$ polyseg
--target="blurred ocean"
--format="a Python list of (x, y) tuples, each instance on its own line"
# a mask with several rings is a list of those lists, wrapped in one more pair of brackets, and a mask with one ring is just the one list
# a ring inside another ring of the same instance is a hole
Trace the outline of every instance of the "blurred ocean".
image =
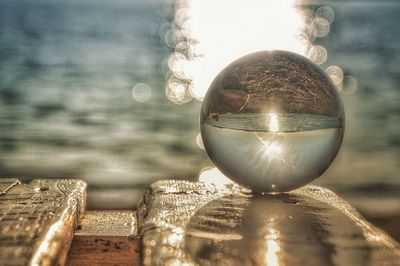
[[(197, 147), (196, 137), (199, 132), (198, 115), (201, 104), (194, 100), (188, 104), (175, 105), (165, 97), (165, 60), (173, 50), (166, 45), (160, 34), (160, 26), (173, 22), (174, 2), (165, 0), (140, 1), (136, 0), (1, 0), (0, 5), (0, 177), (19, 177), (23, 180), (58, 177), (81, 178), (89, 183), (89, 208), (133, 208), (146, 186), (155, 180), (167, 178), (195, 180), (203, 168), (211, 165), (204, 151)], [(316, 41), (325, 46), (330, 55), (322, 67), (338, 65), (348, 74), (354, 76), (358, 82), (357, 90), (341, 94), (346, 110), (346, 126), (345, 139), (339, 156), (332, 167), (315, 183), (332, 189), (363, 211), (386, 215), (400, 212), (400, 30), (400, 1), (328, 1), (329, 5), (335, 10), (335, 19), (329, 35)], [(132, 90), (138, 82), (147, 84), (149, 101), (136, 101), (132, 95)]]

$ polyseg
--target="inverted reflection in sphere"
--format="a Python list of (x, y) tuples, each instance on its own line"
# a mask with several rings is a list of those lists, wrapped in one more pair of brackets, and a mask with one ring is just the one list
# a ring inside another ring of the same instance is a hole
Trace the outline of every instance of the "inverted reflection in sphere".
[(322, 174), (330, 165), (338, 152), (343, 137), (344, 109), (334, 85), (326, 73), (311, 61), (299, 55), (283, 51), (250, 53), (227, 66), (215, 79), (209, 89), (202, 105), (200, 122), (202, 137), (206, 151), (213, 162), (223, 173), (235, 181), (255, 191), (266, 192), (278, 192), (292, 190), (308, 183)]

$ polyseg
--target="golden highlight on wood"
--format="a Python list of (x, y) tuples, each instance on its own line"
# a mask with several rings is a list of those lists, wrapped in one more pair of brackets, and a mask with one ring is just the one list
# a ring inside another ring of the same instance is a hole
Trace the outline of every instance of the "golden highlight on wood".
[(86, 185), (83, 181), (75, 180), (34, 180), (28, 184), (21, 184), (17, 179), (0, 179), (0, 265), (63, 265), (74, 233), (74, 229), (84, 213), (86, 202)]

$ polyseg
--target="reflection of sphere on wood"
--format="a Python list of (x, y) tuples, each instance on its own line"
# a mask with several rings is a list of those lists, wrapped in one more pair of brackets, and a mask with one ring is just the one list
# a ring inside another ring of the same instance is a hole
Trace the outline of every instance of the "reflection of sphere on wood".
[[(332, 257), (340, 259), (340, 264), (366, 265), (368, 260), (369, 248), (364, 249), (360, 246), (369, 247), (360, 227), (341, 210), (324, 203), (318, 199), (293, 193), (276, 196), (266, 195), (259, 197), (248, 197), (235, 195), (225, 196), (217, 199), (200, 208), (191, 218), (186, 227), (185, 238), (185, 249), (193, 260), (200, 265), (332, 265)], [(357, 239), (357, 248), (351, 249), (348, 243)], [(339, 247), (346, 244), (349, 249)]]
[(201, 112), (201, 130), (205, 148), (211, 159), (222, 172), (237, 182), (256, 191), (269, 192), (287, 191), (301, 186), (320, 176), (330, 166), (338, 151), (342, 140), (344, 113), (343, 106), (333, 83), (323, 70), (304, 57), (284, 51), (260, 52), (242, 57), (225, 68), (213, 81), (204, 100)]

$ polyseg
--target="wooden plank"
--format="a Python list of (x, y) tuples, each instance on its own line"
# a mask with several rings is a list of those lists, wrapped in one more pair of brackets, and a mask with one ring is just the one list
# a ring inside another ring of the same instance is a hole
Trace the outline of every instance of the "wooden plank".
[(86, 184), (78, 180), (34, 180), (28, 184), (21, 184), (15, 181), (0, 197), (0, 265), (64, 265), (67, 252), (73, 236), (74, 229), (77, 223), (81, 218), (85, 208), (86, 198)]
[(76, 232), (68, 256), (67, 265), (74, 265), (78, 266), (85, 265), (139, 265), (139, 252), (137, 234), (137, 230), (136, 213), (131, 211), (87, 211)]
[(160, 181), (155, 183), (147, 190), (138, 210), (139, 232), (142, 238), (143, 265), (400, 265), (400, 253), (399, 244), (382, 231), (365, 221), (356, 210), (329, 190), (315, 186), (308, 186), (286, 194), (270, 195), (253, 195), (235, 185), (218, 188), (198, 182), (176, 181)]

